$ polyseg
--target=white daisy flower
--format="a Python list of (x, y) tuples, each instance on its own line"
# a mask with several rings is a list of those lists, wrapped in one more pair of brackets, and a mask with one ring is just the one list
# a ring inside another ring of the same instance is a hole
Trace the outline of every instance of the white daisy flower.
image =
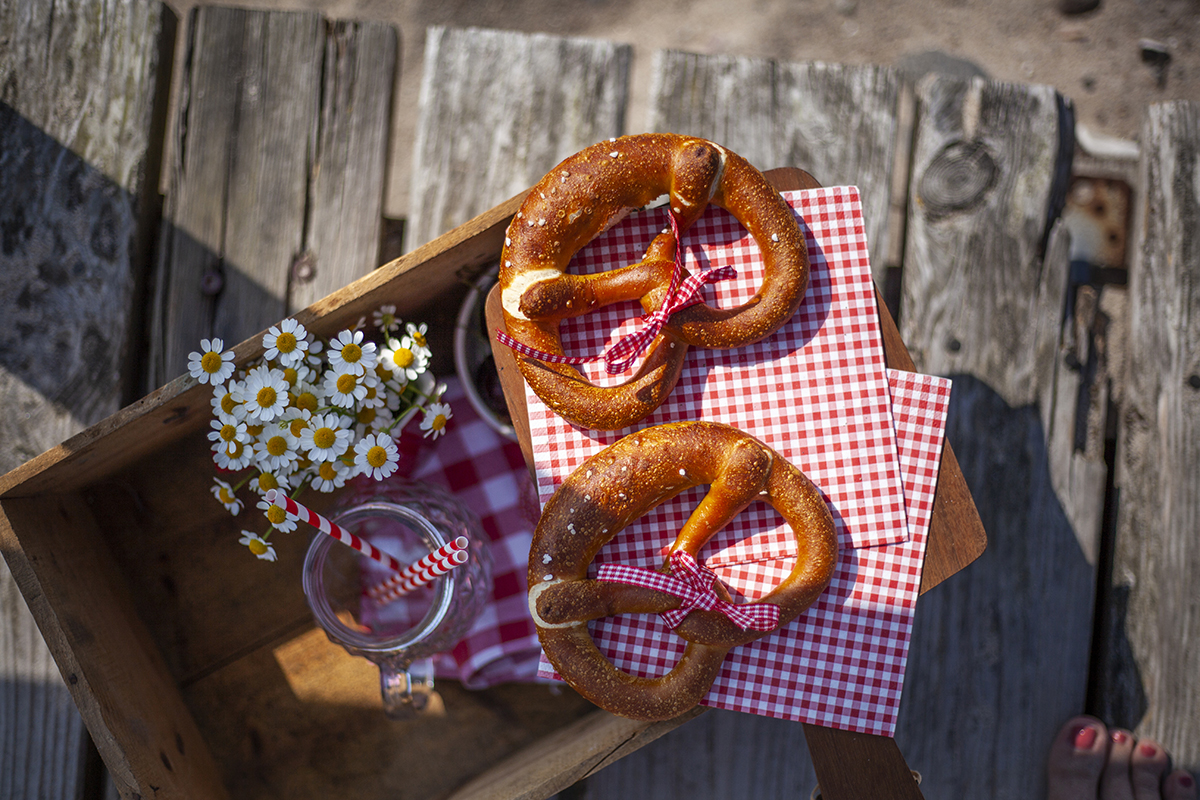
[(426, 335), (428, 326), (425, 322), (418, 325), (409, 322), (406, 326), (408, 346), (413, 349), (414, 353), (423, 354), (427, 359), (432, 356), (432, 351), (427, 342)]
[(386, 387), (373, 371), (368, 375), (364, 375), (364, 383), (366, 387), (366, 392), (364, 396), (360, 401), (358, 405), (359, 409), (366, 408), (381, 408), (386, 405), (387, 397)]
[(236, 516), (240, 513), (243, 504), (241, 500), (237, 498), (232, 487), (227, 482), (214, 478), (214, 484), (210, 489), (213, 494), (230, 513)]
[(395, 316), (396, 309), (395, 305), (382, 305), (379, 309), (373, 312), (374, 325), (382, 332), (386, 334), (393, 332), (400, 326), (400, 320)]
[(298, 448), (299, 440), (291, 434), (289, 428), (276, 425), (269, 425), (253, 444), (256, 461), (262, 469), (277, 473), (290, 472), (299, 457)]
[(314, 415), (325, 403), (325, 392), (318, 378), (315, 383), (307, 380), (301, 380), (293, 388), (289, 402), (289, 406), (293, 406)]
[(395, 419), (394, 414), (387, 408), (364, 407), (356, 414), (354, 431), (356, 436), (360, 438), (372, 433), (378, 433), (386, 431)]
[(249, 548), (249, 550), (261, 560), (275, 561), (277, 557), (274, 548), (263, 539), (257, 535), (249, 531), (243, 530), (239, 543)]
[(324, 388), (328, 402), (335, 406), (353, 411), (357, 409), (359, 404), (366, 396), (369, 387), (379, 383), (373, 372), (365, 372), (357, 375), (351, 372), (340, 372), (336, 369), (330, 371), (325, 378)]
[(257, 504), (257, 508), (262, 511), (267, 519), (274, 528), (283, 532), (292, 532), (296, 530), (297, 526), (296, 520), (288, 516), (283, 508), (277, 505), (270, 503), (265, 499), (261, 499)]
[(234, 392), (240, 390), (241, 384), (236, 381), (231, 381), (226, 384), (220, 384), (214, 387), (214, 392), (210, 402), (215, 417), (221, 414), (228, 414), (239, 420), (243, 420), (247, 414), (241, 402), (234, 398)]
[(250, 480), (248, 484), (250, 489), (261, 496), (271, 489), (288, 490), (292, 489), (290, 477), (287, 473), (269, 470), (262, 470), (258, 476)]
[(316, 462), (331, 461), (340, 457), (349, 449), (352, 437), (351, 432), (348, 428), (350, 420), (338, 413), (326, 413), (312, 418), (306, 428), (300, 432), (299, 446), (306, 451), (310, 459)]
[(417, 349), (414, 349), (415, 345), (408, 336), (401, 340), (389, 339), (380, 357), (381, 362), (388, 367), (398, 386), (402, 387), (413, 380), (426, 371), (430, 357)]
[(444, 434), (447, 421), (452, 418), (452, 409), (447, 403), (434, 403), (427, 409), (420, 425), (420, 429), (425, 431), (424, 437), (432, 436), (435, 440), (439, 435)]
[(263, 345), (266, 349), (263, 357), (268, 360), (277, 361), (280, 367), (288, 367), (303, 363), (308, 346), (306, 329), (294, 319), (289, 318), (284, 320), (277, 326), (271, 326), (263, 339)]
[(289, 406), (274, 423), (290, 433), (298, 441), (304, 429), (308, 427), (309, 420), (314, 416), (310, 410), (296, 406)]
[(376, 480), (381, 480), (388, 477), (398, 469), (399, 454), (397, 446), (390, 436), (386, 434), (369, 434), (355, 444), (355, 464), (360, 474), (372, 476)]
[(377, 360), (377, 350), (374, 342), (364, 342), (362, 330), (352, 332), (344, 329), (329, 345), (327, 356), (330, 365), (338, 372), (362, 375), (367, 370), (373, 369)]
[(244, 404), (249, 420), (261, 423), (269, 422), (281, 414), (288, 404), (288, 386), (282, 371), (262, 365), (251, 370), (235, 399)]
[(250, 439), (245, 422), (236, 418), (231, 414), (221, 412), (210, 423), (212, 430), (207, 434), (210, 441), (224, 443), (227, 447), (230, 442), (237, 441), (243, 443), (248, 443)]
[(234, 354), (232, 350), (222, 352), (223, 342), (221, 338), (201, 339), (201, 352), (189, 352), (188, 372), (201, 383), (219, 385), (225, 382), (233, 373), (234, 367), (233, 360)]
[(214, 455), (214, 461), (219, 468), (230, 471), (239, 471), (249, 466), (254, 460), (253, 446), (235, 441), (228, 444), (221, 442), (215, 443), (213, 447)]
[(305, 363), (302, 361), (292, 366), (282, 367), (281, 370), (283, 376), (289, 387), (289, 391), (294, 393), (297, 387), (303, 383), (308, 382), (314, 371)]
[(331, 492), (343, 486), (348, 478), (353, 474), (349, 466), (339, 458), (334, 460), (322, 462), (317, 467), (316, 474), (311, 483), (312, 487), (321, 492)]

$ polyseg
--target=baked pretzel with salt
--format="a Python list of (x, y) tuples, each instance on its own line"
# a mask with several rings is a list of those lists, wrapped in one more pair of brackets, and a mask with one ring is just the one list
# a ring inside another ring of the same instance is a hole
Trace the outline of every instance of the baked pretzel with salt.
[[(531, 545), (528, 579), (530, 608), (545, 654), (560, 676), (586, 699), (615, 714), (642, 720), (669, 719), (696, 705), (708, 691), (730, 649), (774, 632), (806, 610), (829, 584), (839, 551), (832, 515), (818, 488), (798, 469), (758, 439), (724, 424), (696, 421), (658, 425), (630, 434), (585, 461), (565, 479), (545, 506)], [(795, 567), (781, 583), (757, 601), (735, 604), (721, 581), (694, 562), (705, 543), (752, 502), (759, 500), (772, 504), (793, 531), (797, 548)], [(588, 630), (587, 621), (624, 613), (659, 613), (688, 644), (678, 664), (667, 674), (650, 679), (631, 675), (615, 667), (598, 648)], [(654, 507), (699, 484), (711, 487), (676, 536), (668, 561), (660, 571), (602, 564), (595, 579), (588, 578), (588, 568), (599, 550), (621, 530)], [(692, 574), (678, 575), (681, 566)]]
[[(794, 315), (807, 289), (809, 266), (804, 238), (793, 212), (780, 195), (748, 161), (718, 144), (698, 138), (658, 133), (626, 136), (592, 146), (563, 161), (534, 186), (507, 230), (499, 273), (503, 316), (508, 336), (500, 338), (518, 351), (518, 367), (534, 392), (559, 415), (581, 427), (615, 431), (644, 419), (665, 400), (679, 378), (688, 346), (732, 349), (765, 339)], [(676, 260), (680, 237), (711, 203), (730, 211), (755, 239), (764, 264), (763, 282), (754, 297), (738, 307), (722, 308), (669, 296), (681, 283)], [(617, 386), (600, 387), (588, 380), (575, 364), (592, 359), (566, 357), (559, 337), (560, 322), (608, 305), (638, 300), (647, 316), (666, 309), (669, 317), (647, 345), (648, 353), (633, 377)], [(666, 195), (674, 224), (653, 239), (642, 261), (596, 274), (578, 275), (565, 272), (574, 254), (632, 210), (644, 207)]]

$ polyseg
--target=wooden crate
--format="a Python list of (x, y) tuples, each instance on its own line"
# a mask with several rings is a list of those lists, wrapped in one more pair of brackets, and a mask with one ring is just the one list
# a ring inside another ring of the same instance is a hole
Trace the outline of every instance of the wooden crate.
[[(240, 547), (229, 547), (241, 528), (208, 494), (214, 472), (208, 446), (211, 389), (185, 375), (0, 478), (0, 545), (117, 786), (125, 797), (545, 797), (684, 721), (647, 725), (601, 713), (569, 690), (537, 685), (510, 685), (468, 693), (451, 681), (441, 684), (447, 710), (442, 717), (409, 722), (391, 722), (381, 713), (371, 665), (346, 655), (315, 629), (299, 581), (305, 545), (301, 535), (278, 543), (279, 561), (273, 565), (246, 558)], [(466, 282), (498, 257), (505, 228), (521, 201), (515, 198), (314, 304), (295, 316), (312, 331), (328, 338), (386, 301), (407, 318), (460, 296)], [(262, 354), (260, 334), (235, 347), (239, 364)]]

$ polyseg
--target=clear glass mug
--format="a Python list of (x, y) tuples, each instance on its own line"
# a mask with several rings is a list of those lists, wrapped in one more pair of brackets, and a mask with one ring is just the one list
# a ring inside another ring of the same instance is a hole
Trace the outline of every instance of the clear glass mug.
[(366, 658), (379, 666), (384, 710), (393, 719), (413, 716), (436, 707), (432, 656), (449, 651), (465, 636), (492, 593), (492, 560), (478, 517), (463, 503), (438, 486), (398, 480), (362, 484), (349, 491), (327, 515), (334, 523), (366, 540), (407, 566), (461, 536), (468, 538), (468, 560), (427, 585), (382, 604), (372, 599), (366, 591), (392, 573), (326, 534), (316, 534), (307, 552), (303, 572), (303, 589), (311, 611), (330, 639), (353, 655)]

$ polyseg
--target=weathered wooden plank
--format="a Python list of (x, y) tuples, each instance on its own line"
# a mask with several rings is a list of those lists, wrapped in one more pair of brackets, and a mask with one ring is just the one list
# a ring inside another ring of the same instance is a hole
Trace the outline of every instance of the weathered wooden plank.
[[(131, 375), (127, 358), (137, 317), (130, 312), (142, 279), (158, 171), (157, 123), (164, 115), (174, 17), (158, 2), (79, 2), (0, 2), (0, 175), (0, 395), (0, 404), (9, 411), (0, 418), (0, 473), (6, 472), (121, 407)], [(88, 738), (82, 720), (7, 564), (0, 563), (0, 796), (8, 798), (75, 798), (82, 786)]]
[(297, 308), (304, 307), (373, 268), (377, 263), (386, 153), (396, 46), (394, 29), (382, 24), (327, 24), (318, 13), (257, 11), (217, 7), (194, 9), (169, 174), (151, 319), (148, 388), (160, 385), (185, 372), (187, 355), (203, 337), (218, 336), (228, 344), (244, 340)]
[(1159, 740), (1172, 752), (1176, 765), (1196, 771), (1200, 766), (1200, 679), (1195, 656), (1200, 619), (1200, 596), (1194, 584), (1200, 560), (1200, 366), (1200, 187), (1200, 104), (1179, 102), (1149, 107), (1142, 129), (1139, 181), (1143, 194), (1137, 206), (1129, 287), (1128, 366), (1120, 405), (1115, 478), (1118, 497), (1111, 583), (1102, 628), (1102, 660), (1097, 703), (1105, 720)]
[(1088, 371), (1072, 372), (1077, 308), (1068, 302), (1068, 243), (1061, 225), (1048, 237), (1070, 154), (1059, 142), (1069, 142), (1072, 120), (1066, 102), (1050, 88), (930, 78), (920, 83), (900, 326), (918, 369), (954, 378), (947, 437), (954, 447), (988, 534), (988, 549), (981, 558), (918, 602), (897, 740), (930, 797), (1034, 797), (1042, 791), (1045, 749), (1063, 720), (1084, 709), (1100, 514), (1104, 500), (1103, 426), (1079, 437), (1077, 423), (1105, 398), (1092, 390), (1106, 381), (1102, 358)]
[(732, 56), (707, 56), (667, 50), (654, 53), (648, 129), (703, 136), (731, 148), (762, 170), (791, 166), (808, 171), (824, 186), (851, 184), (860, 188), (874, 276), (878, 285), (883, 286), (889, 248), (889, 218), (901, 80), (898, 72), (888, 67), (785, 62)]
[(408, 251), (489, 209), (496, 204), (528, 189), (558, 162), (594, 142), (619, 135), (624, 131), (631, 53), (629, 46), (588, 39), (476, 29), (433, 27), (428, 30), (413, 162), (410, 213), (405, 237)]
[(382, 229), (384, 185), (390, 129), (392, 95), (398, 56), (398, 42), (395, 28), (383, 23), (338, 21), (329, 24), (325, 42), (322, 105), (309, 202), (305, 264), (292, 272), (288, 310), (302, 309), (378, 267)]

